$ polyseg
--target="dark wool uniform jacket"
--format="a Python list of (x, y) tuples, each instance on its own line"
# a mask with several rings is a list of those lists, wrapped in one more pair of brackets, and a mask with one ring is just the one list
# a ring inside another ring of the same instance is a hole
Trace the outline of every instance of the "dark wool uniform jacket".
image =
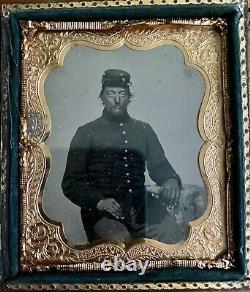
[(105, 214), (97, 210), (96, 205), (101, 199), (108, 198), (115, 198), (121, 206), (124, 211), (128, 210), (133, 204), (133, 197), (136, 205), (143, 202), (145, 192), (145, 188), (144, 184), (145, 180), (144, 171), (146, 166), (150, 176), (157, 185), (161, 185), (170, 178), (176, 178), (181, 184), (180, 179), (167, 159), (160, 143), (155, 133), (149, 124), (143, 122), (132, 118), (126, 113), (122, 120), (115, 120), (104, 110), (103, 115), (99, 118), (83, 126), (79, 127), (72, 140), (68, 155), (65, 172), (62, 183), (62, 188), (65, 195), (74, 203), (82, 208), (81, 212), (84, 226), (101, 218)]

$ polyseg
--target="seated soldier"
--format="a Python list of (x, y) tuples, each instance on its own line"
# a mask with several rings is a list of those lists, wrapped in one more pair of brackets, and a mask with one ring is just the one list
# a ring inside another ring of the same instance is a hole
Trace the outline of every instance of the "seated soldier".
[(157, 136), (149, 124), (132, 118), (128, 113), (127, 108), (132, 99), (132, 95), (130, 91), (130, 74), (122, 70), (108, 69), (102, 77), (102, 89), (100, 95), (104, 108), (102, 116), (95, 120), (78, 128), (71, 142), (65, 172), (62, 183), (63, 192), (71, 201), (81, 207), (81, 214), (84, 227), (89, 241), (100, 239), (118, 240), (126, 242), (133, 238), (144, 237), (146, 191), (144, 183), (146, 166), (152, 180), (162, 188), (161, 195), (170, 207), (176, 206), (179, 199), (181, 184), (180, 178), (171, 165), (165, 155)]

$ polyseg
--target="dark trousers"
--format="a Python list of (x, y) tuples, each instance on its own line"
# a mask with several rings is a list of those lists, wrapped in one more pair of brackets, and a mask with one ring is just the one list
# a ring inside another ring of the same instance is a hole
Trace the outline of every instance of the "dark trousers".
[[(83, 207), (81, 211), (82, 220), (86, 234), (87, 234), (88, 241), (92, 241), (101, 239), (108, 240), (119, 240), (125, 242), (135, 238), (145, 237), (144, 233), (145, 221), (145, 192), (139, 194), (120, 197), (121, 198), (115, 198), (119, 204), (122, 210), (122, 218), (118, 219), (111, 214), (107, 212), (102, 212), (97, 210), (93, 210), (93, 214), (88, 215), (90, 216), (85, 216)], [(135, 211), (135, 215), (133, 218), (131, 215), (133, 208)]]

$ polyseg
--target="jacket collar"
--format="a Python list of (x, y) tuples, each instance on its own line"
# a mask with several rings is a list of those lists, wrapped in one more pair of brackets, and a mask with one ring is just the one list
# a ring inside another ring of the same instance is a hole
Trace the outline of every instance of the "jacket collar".
[(102, 116), (105, 120), (109, 121), (116, 124), (117, 122), (117, 124), (122, 122), (124, 123), (128, 122), (131, 118), (127, 111), (125, 112), (123, 116), (119, 117), (115, 117), (109, 114), (105, 108), (104, 108)]

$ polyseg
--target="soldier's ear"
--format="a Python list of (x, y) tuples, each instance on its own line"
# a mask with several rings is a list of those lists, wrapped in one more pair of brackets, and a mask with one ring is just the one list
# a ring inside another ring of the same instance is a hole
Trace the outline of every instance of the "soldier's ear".
[(102, 90), (99, 94), (99, 97), (98, 98), (102, 100), (103, 96), (103, 92)]
[(101, 104), (104, 105), (102, 98), (103, 98), (102, 94), (101, 92), (98, 98), (99, 99)]
[(99, 99), (103, 100), (103, 90), (105, 89), (102, 89), (99, 95)]
[(131, 102), (134, 95), (133, 93), (130, 93), (129, 100)]

